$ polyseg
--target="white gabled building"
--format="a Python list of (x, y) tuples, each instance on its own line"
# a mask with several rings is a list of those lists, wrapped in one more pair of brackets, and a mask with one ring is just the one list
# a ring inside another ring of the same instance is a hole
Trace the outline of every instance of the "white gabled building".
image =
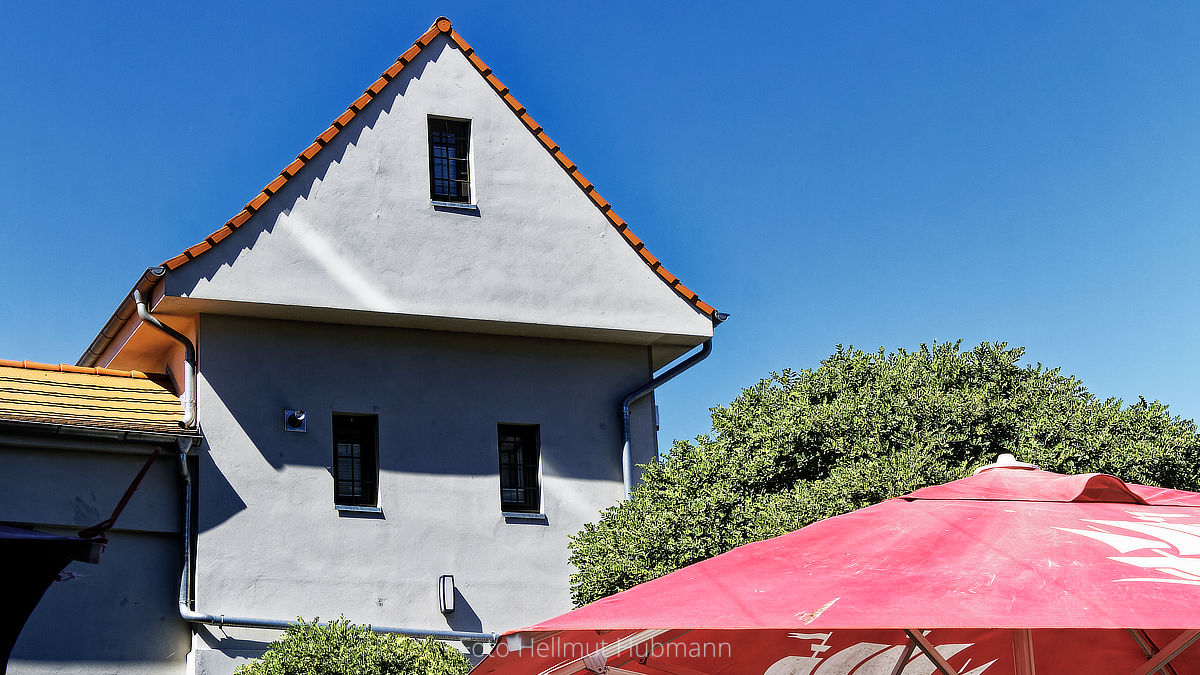
[[(231, 672), (237, 658), (259, 654), (272, 632), (210, 625), (221, 615), (263, 622), (317, 616), (471, 638), (527, 624), (570, 608), (567, 539), (623, 495), (623, 461), (642, 463), (657, 453), (652, 394), (633, 401), (626, 447), (622, 403), (631, 394), (649, 392), (656, 370), (690, 366), (706, 353), (720, 315), (665, 269), (444, 17), (439, 19), (348, 110), (235, 217), (194, 247), (145, 272), (78, 365), (167, 374), (183, 399), (194, 398), (201, 442), (188, 459), (192, 487), (183, 618), (192, 624), (190, 672)], [(455, 611), (444, 615), (436, 590), (443, 575), (453, 575)], [(171, 336), (138, 314), (137, 301), (179, 335)], [(180, 660), (144, 672), (180, 672)], [(37, 663), (19, 644), (14, 659)]]

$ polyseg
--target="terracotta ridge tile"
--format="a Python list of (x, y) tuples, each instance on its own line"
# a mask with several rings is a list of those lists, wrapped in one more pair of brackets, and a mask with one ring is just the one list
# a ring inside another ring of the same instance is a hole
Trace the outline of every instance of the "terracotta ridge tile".
[(521, 121), (535, 135), (543, 130), (541, 125), (537, 123), (531, 115), (526, 112), (520, 116)]
[(252, 212), (257, 212), (266, 202), (269, 198), (270, 195), (264, 192), (260, 192), (257, 196), (248, 203), (246, 208)]
[(207, 240), (205, 240), (185, 250), (184, 253), (193, 258), (213, 247)]
[(452, 29), (449, 33), (451, 39), (459, 48), (464, 54), (469, 54), (474, 51), (472, 46), (468, 43), (465, 40), (458, 32)]
[(316, 138), (321, 142), (323, 146), (328, 144), (339, 132), (340, 129), (336, 125), (332, 125)]
[(589, 198), (595, 203), (598, 208), (605, 212), (611, 211), (611, 204), (601, 196), (598, 192), (593, 189), (592, 191), (588, 193)]
[(516, 114), (521, 115), (527, 110), (510, 92), (503, 96), (503, 99)]
[(536, 134), (537, 139), (541, 142), (543, 146), (547, 148), (552, 154), (559, 149), (559, 146), (547, 135), (543, 129)]
[(206, 240), (215, 245), (233, 233), (233, 228), (228, 224), (209, 235)]
[(627, 227), (621, 231), (622, 236), (637, 250), (644, 247), (644, 243)]
[(661, 263), (648, 249), (643, 246), (638, 252), (639, 256), (650, 266), (652, 270)]
[(564, 154), (560, 148), (553, 153), (553, 155), (560, 165), (569, 172), (576, 170), (577, 166)]
[(400, 56), (398, 60), (400, 60), (407, 64), (415, 59), (422, 49), (422, 45), (415, 44), (411, 47)]
[(589, 192), (594, 189), (593, 184), (589, 181), (576, 169), (570, 173), (575, 181), (585, 192)]
[(289, 178), (286, 174), (281, 174), (269, 183), (264, 189), (265, 192), (273, 195), (279, 191), (287, 182)]
[(249, 220), (252, 214), (244, 209), (226, 224), (236, 229)]
[(391, 78), (387, 76), (386, 73), (376, 80), (366, 91), (374, 95), (379, 94), (388, 83)]
[(423, 48), (427, 46), (439, 35), (443, 32), (439, 29), (437, 25), (435, 24), (419, 38), (417, 40), (415, 44)]
[(681, 283), (677, 283), (674, 287), (676, 291), (682, 295), (690, 301), (698, 300), (698, 295), (692, 290)]
[(318, 141), (315, 141), (310, 145), (298, 156), (306, 162), (310, 160), (315, 156), (322, 146)]
[(473, 52), (468, 55), (468, 59), (473, 66), (484, 76), (491, 74), (491, 68), (477, 56), (477, 54)]
[(502, 97), (509, 92), (508, 87), (501, 82), (493, 73), (490, 73), (484, 77), (487, 81)]

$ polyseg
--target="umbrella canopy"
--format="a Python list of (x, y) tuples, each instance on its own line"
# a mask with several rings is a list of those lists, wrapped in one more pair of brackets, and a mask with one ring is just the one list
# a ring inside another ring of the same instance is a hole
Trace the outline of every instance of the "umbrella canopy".
[(1178, 652), (1169, 666), (1180, 672), (1200, 672), (1200, 655), (1186, 649), (1200, 632), (1200, 494), (1127, 484), (1111, 476), (1095, 474), (1067, 476), (1032, 469), (998, 467), (949, 484), (930, 487), (766, 541), (751, 544), (512, 634), (474, 672), (561, 675), (591, 672), (666, 674), (869, 675), (951, 673), (981, 675), (1076, 672), (1129, 674)]

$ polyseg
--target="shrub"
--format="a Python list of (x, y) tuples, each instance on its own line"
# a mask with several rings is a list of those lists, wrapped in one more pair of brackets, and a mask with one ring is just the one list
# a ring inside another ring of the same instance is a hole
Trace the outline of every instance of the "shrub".
[(1058, 473), (1106, 472), (1131, 482), (1190, 490), (1200, 489), (1200, 436), (1193, 421), (1172, 416), (1163, 403), (1096, 398), (1078, 379), (1039, 364), (1019, 365), (1024, 349), (986, 343), (965, 351), (957, 344), (934, 344), (916, 351), (870, 352), (840, 347), (815, 370), (778, 372), (746, 389), (728, 405), (712, 409), (713, 433), (690, 441), (677, 441), (670, 453), (643, 466), (643, 480), (630, 499), (608, 509), (571, 539), (571, 561), (579, 571), (571, 578), (574, 601), (582, 605), (747, 543), (786, 533), (811, 523), (927, 486), (961, 478), (1005, 452)]
[(316, 619), (307, 623), (301, 618), (273, 643), (262, 657), (237, 669), (234, 675), (464, 675), (471, 667), (466, 657), (451, 647), (429, 639), (422, 641), (400, 636), (375, 633), (367, 626), (357, 626), (343, 617), (321, 626)]

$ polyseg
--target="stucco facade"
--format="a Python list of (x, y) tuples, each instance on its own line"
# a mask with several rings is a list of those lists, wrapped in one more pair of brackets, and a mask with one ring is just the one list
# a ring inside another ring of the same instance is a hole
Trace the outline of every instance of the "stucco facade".
[[(194, 450), (191, 526), (170, 531), (177, 545), (145, 558), (178, 573), (184, 542), (194, 541), (185, 574), (193, 589), (181, 612), (281, 620), (316, 616), (410, 629), (485, 634), (516, 628), (570, 608), (567, 538), (624, 496), (622, 400), (679, 356), (709, 340), (720, 316), (667, 271), (450, 26), (441, 18), (377, 83), (234, 219), (188, 251), (148, 270), (81, 359), (80, 365), (163, 373), (187, 398), (185, 374), (195, 372), (200, 446)], [(213, 626), (191, 616), (190, 644), (175, 656), (189, 673), (229, 673), (239, 661), (260, 653), (276, 632)], [(447, 205), (431, 195), (432, 120), (449, 118), (469, 131), (470, 202)], [(537, 451), (523, 456), (522, 480), (536, 483), (537, 498), (516, 517), (501, 501), (506, 427), (532, 429)], [(657, 454), (652, 393), (634, 402), (629, 423), (631, 460), (642, 463)], [(375, 441), (343, 458), (345, 417), (368, 419)], [(443, 615), (435, 591), (440, 575), (454, 576), (456, 610)], [(364, 475), (358, 505), (346, 504), (338, 472)], [(134, 312), (135, 300), (180, 334), (173, 339)], [(304, 429), (287, 428), (285, 411), (304, 410)], [(188, 635), (188, 624), (178, 615), (163, 620)], [(183, 341), (194, 343), (196, 358), (189, 363)], [(177, 514), (183, 498), (173, 494), (168, 509)]]
[[(207, 450), (199, 459), (196, 564), (196, 609), (200, 612), (281, 618), (345, 615), (359, 622), (403, 627), (500, 632), (570, 608), (566, 538), (621, 498), (621, 422), (616, 401), (650, 377), (648, 347), (562, 340), (490, 336), (205, 315), (200, 318), (200, 412)], [(378, 416), (379, 513), (338, 511), (334, 504), (330, 420), (335, 412)], [(497, 470), (497, 424), (536, 424), (540, 428), (542, 517), (504, 517), (501, 508)], [(654, 453), (652, 401), (644, 398), (633, 411), (639, 462)], [(270, 636), (235, 631), (235, 643), (211, 637), (197, 648), (249, 654), (261, 646), (244, 642)], [(458, 592), (456, 612), (442, 616), (434, 589), (442, 574), (453, 574)], [(308, 429), (302, 433), (284, 430), (282, 410), (305, 409)], [(197, 654), (203, 664), (222, 659), (219, 654)]]

